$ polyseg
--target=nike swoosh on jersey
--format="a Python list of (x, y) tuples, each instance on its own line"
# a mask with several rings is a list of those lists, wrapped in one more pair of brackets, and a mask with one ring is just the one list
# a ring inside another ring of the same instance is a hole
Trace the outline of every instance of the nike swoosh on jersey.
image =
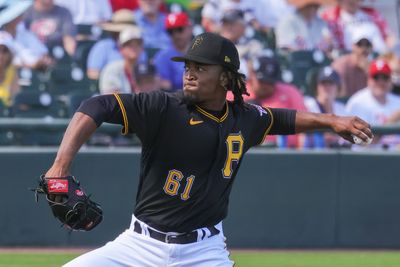
[(189, 122), (190, 125), (197, 125), (203, 123), (203, 121), (202, 120), (198, 120), (198, 121), (193, 119), (192, 117)]

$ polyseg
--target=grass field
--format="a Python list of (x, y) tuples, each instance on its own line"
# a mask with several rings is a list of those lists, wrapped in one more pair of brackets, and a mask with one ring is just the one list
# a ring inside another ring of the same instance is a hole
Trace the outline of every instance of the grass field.
[[(304, 251), (273, 251), (260, 251), (256, 252), (250, 251), (233, 251), (231, 257), (236, 263), (236, 267), (400, 267), (400, 251), (337, 251), (333, 250), (315, 251), (310, 250)], [(59, 266), (79, 255), (75, 252), (61, 253), (63, 252), (47, 252), (43, 253), (37, 252), (0, 252), (0, 267), (54, 267)]]

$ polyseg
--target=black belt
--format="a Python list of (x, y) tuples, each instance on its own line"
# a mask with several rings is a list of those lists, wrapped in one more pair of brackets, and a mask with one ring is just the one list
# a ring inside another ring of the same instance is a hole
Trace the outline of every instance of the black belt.
[[(156, 231), (150, 228), (147, 228), (148, 231), (151, 238), (152, 238), (165, 243), (180, 244), (184, 244), (193, 243), (198, 241), (198, 232), (196, 231), (180, 234), (169, 234)], [(135, 220), (134, 225), (134, 231), (137, 233), (142, 234), (142, 228), (139, 222)], [(209, 237), (216, 235), (220, 232), (216, 227), (212, 226), (213, 227), (207, 227), (211, 234)], [(202, 239), (206, 238), (206, 231), (202, 229), (203, 235)]]

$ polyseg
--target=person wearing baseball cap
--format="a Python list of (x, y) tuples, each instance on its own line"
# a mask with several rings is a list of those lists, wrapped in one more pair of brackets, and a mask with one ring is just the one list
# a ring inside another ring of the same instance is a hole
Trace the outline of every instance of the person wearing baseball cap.
[[(316, 74), (314, 87), (312, 85), (313, 96), (305, 96), (304, 101), (307, 111), (319, 113), (328, 113), (342, 116), (346, 116), (345, 105), (341, 102), (337, 100), (337, 98), (341, 84), (340, 75), (330, 66), (327, 66), (320, 68)], [(319, 132), (306, 135), (306, 138), (304, 143), (304, 147), (309, 148), (337, 147), (349, 144), (343, 144), (342, 140), (335, 135), (329, 132), (323, 133)]]
[[(248, 81), (250, 96), (247, 101), (263, 106), (274, 108), (287, 108), (302, 111), (306, 110), (303, 97), (298, 88), (292, 85), (282, 82), (280, 65), (278, 59), (273, 55), (262, 55), (253, 59), (249, 65), (249, 77)], [(265, 140), (265, 144), (269, 145), (295, 148), (300, 146), (300, 135), (291, 135), (287, 137), (268, 136)], [(282, 138), (285, 141), (281, 143)]]
[[(115, 12), (111, 17), (111, 21), (102, 23), (101, 22), (100, 26), (103, 30), (107, 32), (109, 37), (97, 41), (91, 49), (88, 55), (87, 62), (87, 76), (91, 79), (95, 80), (99, 79), (100, 73), (106, 65), (112, 62), (122, 59), (118, 44), (118, 37), (120, 32), (128, 27), (136, 24), (134, 15), (132, 11), (127, 9), (122, 9)], [(104, 53), (105, 50), (108, 53)]]
[(99, 89), (102, 94), (106, 94), (118, 92), (121, 93), (137, 93), (140, 91), (136, 83), (135, 70), (143, 49), (143, 45), (142, 32), (140, 28), (136, 26), (130, 26), (121, 31), (119, 35), (119, 41), (120, 52), (122, 56), (122, 60), (118, 60), (108, 64), (101, 72), (99, 82)]
[[(223, 223), (228, 214), (229, 198), (244, 155), (251, 148), (261, 143), (268, 134), (290, 134), (318, 129), (330, 129), (352, 142), (352, 133), (365, 141), (373, 135), (367, 123), (355, 117), (342, 117), (297, 111), (292, 109), (276, 109), (245, 103), (242, 97), (247, 91), (243, 75), (238, 72), (240, 63), (237, 49), (231, 41), (217, 34), (208, 32), (195, 36), (184, 56), (174, 57), (175, 61), (184, 62), (183, 91), (167, 92), (161, 90), (136, 94), (110, 94), (93, 97), (83, 102), (71, 120), (52, 165), (42, 179), (70, 176), (70, 167), (80, 148), (103, 122), (107, 122), (122, 125), (122, 134), (136, 133), (142, 144), (137, 197), (129, 228), (112, 241), (100, 248), (82, 255), (65, 264), (64, 267), (97, 266), (117, 267), (128, 266), (188, 266), (192, 267), (211, 266), (231, 267), (235, 264), (229, 257), (225, 242)], [(227, 90), (233, 91), (235, 101), (226, 101)]]
[(369, 27), (360, 26), (352, 36), (351, 43), (351, 51), (335, 59), (331, 65), (340, 75), (342, 81), (342, 85), (339, 92), (338, 97), (344, 98), (348, 98), (356, 92), (366, 87), (368, 78), (368, 68), (370, 64), (374, 47), (371, 34), (374, 33), (369, 30)]
[(192, 23), (187, 13), (183, 12), (173, 13), (168, 14), (165, 20), (165, 28), (172, 40), (172, 44), (169, 48), (160, 50), (154, 57), (154, 63), (156, 67), (157, 73), (161, 81), (161, 89), (172, 91), (181, 90), (183, 85), (182, 78), (184, 68), (183, 67), (183, 63), (179, 62), (174, 62), (170, 60), (171, 57), (182, 56), (186, 51), (193, 37), (192, 30), (193, 32)]
[[(387, 124), (390, 120), (392, 116), (398, 112), (400, 108), (400, 97), (391, 92), (392, 88), (391, 76), (392, 71), (389, 65), (385, 60), (377, 59), (370, 64), (368, 72), (368, 80), (367, 87), (357, 92), (352, 96), (351, 96), (347, 102), (346, 107), (348, 114), (358, 116), (361, 118), (369, 120), (371, 124), (378, 126)], [(390, 141), (391, 135), (385, 136), (379, 140), (375, 140), (377, 145), (385, 147), (392, 146)]]

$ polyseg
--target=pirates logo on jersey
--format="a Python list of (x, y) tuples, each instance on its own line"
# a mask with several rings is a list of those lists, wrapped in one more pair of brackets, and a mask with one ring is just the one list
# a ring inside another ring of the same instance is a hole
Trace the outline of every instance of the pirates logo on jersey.
[(268, 113), (265, 109), (260, 106), (255, 104), (250, 104), (255, 107), (256, 107), (259, 112), (260, 116), (264, 116), (262, 115), (264, 114), (268, 115)]

